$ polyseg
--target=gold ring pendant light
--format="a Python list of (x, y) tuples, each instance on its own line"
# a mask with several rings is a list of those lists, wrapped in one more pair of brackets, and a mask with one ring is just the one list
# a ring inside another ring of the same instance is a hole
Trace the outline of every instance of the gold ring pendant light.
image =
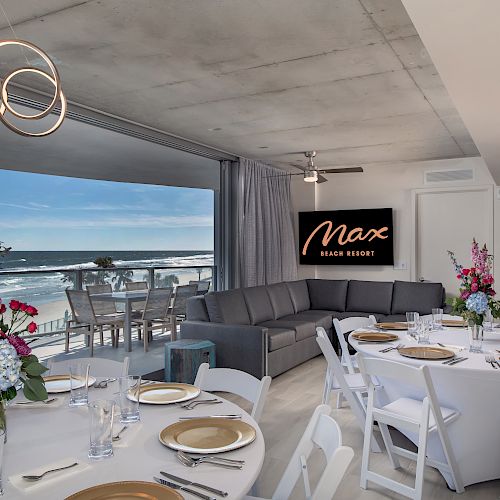
[[(54, 132), (59, 128), (63, 121), (66, 113), (67, 103), (66, 99), (62, 91), (60, 78), (57, 70), (54, 64), (45, 52), (36, 46), (29, 42), (21, 40), (0, 40), (0, 47), (11, 45), (16, 45), (31, 50), (44, 60), (51, 72), (50, 74), (37, 68), (27, 67), (16, 69), (9, 73), (2, 82), (0, 98), (0, 121), (15, 133), (28, 137), (41, 137), (46, 136)], [(42, 76), (54, 85), (54, 95), (51, 102), (45, 110), (39, 113), (31, 115), (25, 115), (14, 109), (9, 103), (7, 87), (10, 81), (18, 75), (25, 73), (31, 73)], [(43, 118), (50, 114), (59, 100), (61, 104), (61, 108), (60, 115), (54, 125), (47, 130), (42, 132), (28, 132), (21, 129), (8, 120), (5, 115), (7, 111), (17, 118), (27, 120), (35, 120)]]

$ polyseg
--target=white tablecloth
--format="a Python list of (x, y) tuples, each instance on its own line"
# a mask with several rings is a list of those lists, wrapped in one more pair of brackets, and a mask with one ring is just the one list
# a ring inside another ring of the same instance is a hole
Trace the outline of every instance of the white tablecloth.
[[(245, 495), (254, 483), (261, 469), (265, 452), (264, 439), (256, 422), (237, 405), (225, 400), (223, 404), (200, 406), (190, 412), (173, 405), (140, 405), (142, 425), (138, 431), (133, 430), (133, 424), (122, 434), (121, 447), (115, 447), (113, 457), (97, 461), (90, 461), (87, 457), (89, 442), (88, 408), (69, 408), (66, 400), (63, 406), (52, 408), (48, 406), (38, 409), (16, 407), (7, 409), (8, 427), (8, 442), (5, 448), (3, 478), (5, 497), (9, 499), (40, 499), (61, 500), (67, 496), (88, 487), (103, 483), (126, 480), (153, 481), (153, 476), (158, 476), (161, 470), (229, 492), (227, 499), (238, 499)], [(164, 427), (178, 421), (180, 416), (210, 415), (211, 414), (243, 414), (242, 420), (251, 424), (257, 431), (257, 438), (253, 443), (243, 448), (224, 454), (225, 457), (239, 459), (247, 461), (242, 470), (229, 470), (203, 464), (194, 469), (185, 467), (176, 460), (174, 451), (162, 445), (157, 436)], [(48, 476), (41, 481), (38, 486), (28, 493), (22, 492), (9, 482), (8, 478), (46, 464), (50, 464), (66, 459), (69, 464), (72, 458), (91, 465), (86, 470), (50, 481)], [(112, 398), (117, 389), (117, 382), (113, 382), (107, 389), (89, 389), (90, 400)], [(182, 493), (186, 499), (196, 498), (186, 493)]]
[[(350, 337), (349, 341), (356, 350), (366, 355), (388, 359), (417, 366), (425, 364), (429, 366), (440, 405), (458, 410), (461, 416), (447, 427), (448, 432), (465, 486), (476, 483), (500, 478), (500, 369), (494, 369), (485, 362), (484, 354), (468, 353), (467, 329), (447, 329), (431, 333), (430, 339), (432, 343), (437, 343), (467, 346), (466, 350), (460, 352), (457, 356), (467, 356), (469, 359), (454, 366), (443, 365), (441, 361), (425, 361), (403, 357), (396, 350), (385, 353), (378, 352), (389, 344), (361, 343)], [(409, 386), (403, 385), (393, 380), (381, 379), (383, 386), (382, 397), (384, 392), (390, 400), (400, 397), (424, 397), (421, 393)], [(495, 333), (486, 333), (483, 347), (483, 351), (500, 349), (500, 330), (496, 328)], [(431, 435), (428, 450), (429, 457), (444, 461), (444, 456), (437, 436)], [(409, 340), (406, 332), (399, 332), (400, 340), (392, 344), (418, 345), (415, 341)], [(417, 437), (406, 434), (415, 443)], [(449, 477), (445, 477), (450, 485)], [(497, 360), (500, 355), (497, 351)]]

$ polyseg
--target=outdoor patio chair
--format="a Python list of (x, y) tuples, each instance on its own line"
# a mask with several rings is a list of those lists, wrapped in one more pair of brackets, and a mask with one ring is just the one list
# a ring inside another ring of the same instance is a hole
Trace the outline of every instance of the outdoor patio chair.
[(119, 328), (123, 327), (124, 318), (124, 314), (104, 315), (96, 315), (88, 290), (83, 291), (77, 290), (66, 290), (66, 294), (69, 302), (72, 313), (72, 319), (67, 321), (65, 335), (65, 352), (69, 352), (69, 347), (70, 333), (76, 333), (86, 335), (89, 344), (91, 358), (93, 354), (94, 334), (96, 330), (100, 332), (101, 342), (103, 346), (103, 335), (105, 331), (111, 331), (112, 344), (115, 348), (118, 343), (118, 334)]

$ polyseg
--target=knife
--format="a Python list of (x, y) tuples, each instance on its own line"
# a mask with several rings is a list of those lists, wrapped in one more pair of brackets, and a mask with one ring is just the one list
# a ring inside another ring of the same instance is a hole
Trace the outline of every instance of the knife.
[(452, 362), (448, 363), (448, 366), (452, 366), (459, 363), (464, 361), (468, 359), (467, 357), (463, 357), (465, 358), (460, 358), (455, 360)]
[(154, 477), (153, 477), (155, 481), (162, 485), (167, 486), (176, 490), (179, 490), (184, 491), (200, 498), (203, 500), (218, 500), (214, 497), (211, 497), (203, 494), (191, 489), (169, 481), (160, 478)]
[(190, 420), (194, 419), (215, 418), (236, 419), (241, 419), (243, 415), (239, 414), (231, 414), (229, 415), (215, 415), (201, 416), (197, 416), (179, 417), (179, 420)]
[(220, 496), (224, 497), (228, 496), (228, 493), (206, 485), (199, 483), (190, 481), (180, 477), (161, 471), (160, 470), (160, 474), (170, 479), (178, 482), (184, 485), (196, 487), (213, 493)]

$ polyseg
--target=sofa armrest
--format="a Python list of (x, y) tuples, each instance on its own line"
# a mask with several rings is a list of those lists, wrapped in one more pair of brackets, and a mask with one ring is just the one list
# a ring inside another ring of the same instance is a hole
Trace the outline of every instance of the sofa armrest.
[(267, 351), (268, 347), (267, 328), (258, 326), (232, 325), (200, 321), (183, 321), (180, 328), (180, 337), (184, 339), (200, 339), (212, 341), (216, 346), (216, 367), (232, 368), (244, 371), (260, 379), (267, 374)]

